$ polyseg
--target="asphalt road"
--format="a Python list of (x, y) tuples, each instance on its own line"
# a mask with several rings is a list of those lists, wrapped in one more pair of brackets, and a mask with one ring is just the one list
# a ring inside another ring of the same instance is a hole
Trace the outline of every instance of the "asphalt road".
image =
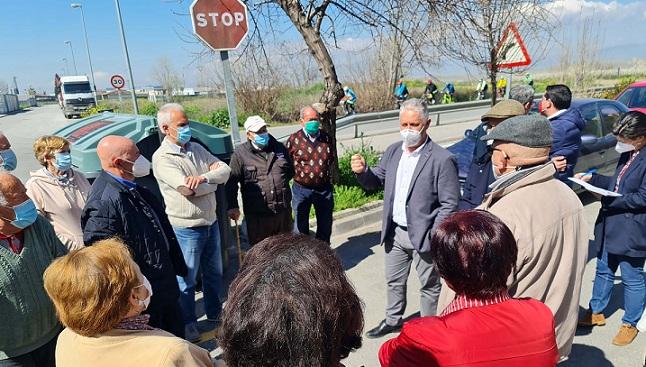
[(42, 167), (35, 159), (33, 151), (33, 143), (38, 137), (49, 134), (65, 126), (74, 120), (65, 119), (58, 106), (54, 104), (40, 107), (36, 107), (15, 114), (7, 115), (0, 117), (0, 130), (8, 137), (13, 149), (17, 156), (18, 162), (16, 170), (12, 173), (25, 182), (29, 177), (29, 172), (36, 170)]

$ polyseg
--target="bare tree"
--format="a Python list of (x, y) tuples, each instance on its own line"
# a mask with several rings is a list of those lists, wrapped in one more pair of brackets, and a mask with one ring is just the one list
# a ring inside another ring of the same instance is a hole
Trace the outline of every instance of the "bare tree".
[[(521, 33), (531, 53), (540, 57), (550, 43), (556, 20), (548, 8), (549, 0), (480, 0), (444, 1), (437, 3), (427, 0), (431, 7), (429, 12), (442, 21), (434, 30), (440, 36), (430, 39), (433, 45), (442, 55), (454, 60), (460, 60), (466, 64), (474, 66), (478, 68), (489, 77), (493, 89), (496, 85), (499, 71), (497, 65), (501, 57), (499, 45), (503, 39), (504, 33), (511, 22), (515, 22), (519, 27)], [(496, 93), (492, 93), (492, 104), (496, 103)]]
[(167, 97), (171, 97), (174, 91), (180, 90), (184, 85), (183, 79), (181, 77), (174, 67), (173, 63), (166, 57), (161, 57), (153, 68), (152, 71), (152, 77), (162, 88)]
[(575, 32), (564, 32), (559, 67), (560, 80), (570, 85), (572, 89), (581, 92), (585, 92), (588, 88), (592, 87), (597, 78), (600, 67), (600, 45), (603, 38), (600, 21), (597, 17), (595, 12), (587, 16), (583, 14), (583, 8), (577, 18), (582, 20)]

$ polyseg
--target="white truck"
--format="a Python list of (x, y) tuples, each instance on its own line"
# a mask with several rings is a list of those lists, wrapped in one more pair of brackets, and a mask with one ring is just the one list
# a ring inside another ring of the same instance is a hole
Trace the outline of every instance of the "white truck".
[(56, 74), (55, 79), (55, 92), (62, 111), (66, 118), (70, 118), (74, 115), (79, 115), (84, 111), (95, 106), (96, 101), (92, 90), (90, 82), (87, 76), (64, 76), (60, 77)]

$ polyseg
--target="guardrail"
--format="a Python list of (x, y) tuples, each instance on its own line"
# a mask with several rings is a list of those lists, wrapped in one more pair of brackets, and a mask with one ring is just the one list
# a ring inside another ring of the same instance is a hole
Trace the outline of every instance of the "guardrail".
[[(354, 129), (353, 137), (356, 139), (363, 135), (359, 133), (359, 127), (365, 125), (381, 122), (388, 119), (393, 119), (398, 118), (399, 110), (392, 110), (388, 111), (355, 114), (350, 116), (337, 119), (336, 132), (350, 128)], [(429, 115), (432, 116), (432, 121), (434, 126), (454, 124), (464, 121), (455, 121), (444, 124), (441, 123), (441, 114), (467, 111), (489, 106), (491, 102), (490, 98), (485, 100), (462, 102), (448, 104), (432, 105), (427, 108)], [(596, 87), (578, 91), (573, 91), (573, 95), (581, 95), (589, 97), (598, 96), (602, 93), (612, 89), (612, 87)], [(544, 93), (536, 93), (533, 98), (541, 98)], [(289, 135), (277, 139), (284, 142)]]

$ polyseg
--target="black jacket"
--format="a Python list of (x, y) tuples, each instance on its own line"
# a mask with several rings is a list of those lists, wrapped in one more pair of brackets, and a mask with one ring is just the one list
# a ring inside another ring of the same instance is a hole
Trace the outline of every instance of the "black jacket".
[(130, 189), (104, 171), (94, 182), (81, 218), (84, 242), (88, 246), (96, 241), (113, 237), (120, 237), (131, 250), (135, 261), (152, 286), (154, 294), (151, 303), (175, 300), (180, 296), (176, 275), (183, 276), (187, 275), (187, 269), (182, 253), (171, 226), (163, 209), (155, 197), (147, 190), (140, 186)]
[[(642, 258), (646, 257), (646, 197), (646, 148), (641, 148), (639, 154), (625, 172), (620, 182), (618, 193), (623, 196), (617, 197), (604, 196), (601, 200), (602, 206), (595, 224), (595, 242), (598, 251), (602, 246), (611, 254)], [(631, 155), (630, 153), (622, 153), (613, 177), (593, 174), (590, 183), (595, 186), (614, 191), (617, 181), (618, 175), (627, 163)]]
[(235, 149), (230, 162), (231, 174), (227, 184), (227, 200), (229, 209), (238, 208), (238, 185), (241, 185), (243, 208), (245, 215), (271, 215), (286, 209), (291, 210), (291, 190), (288, 183), (294, 175), (294, 168), (286, 147), (271, 136), (267, 148), (261, 151), (254, 148), (250, 141), (243, 143)]

